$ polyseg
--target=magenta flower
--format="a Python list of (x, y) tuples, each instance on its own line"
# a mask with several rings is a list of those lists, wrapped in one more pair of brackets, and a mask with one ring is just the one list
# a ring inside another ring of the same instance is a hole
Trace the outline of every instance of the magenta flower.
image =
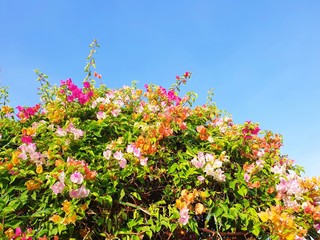
[(83, 84), (84, 88), (90, 88), (90, 83), (88, 82), (84, 82)]
[(84, 178), (82, 174), (79, 172), (78, 171), (74, 172), (72, 175), (71, 173), (70, 179), (73, 183), (80, 184), (83, 182)]
[(22, 142), (27, 144), (32, 143), (32, 139), (31, 136), (22, 136), (21, 139)]
[(20, 227), (16, 228), (14, 237), (12, 238), (16, 238), (22, 235), (22, 232)]

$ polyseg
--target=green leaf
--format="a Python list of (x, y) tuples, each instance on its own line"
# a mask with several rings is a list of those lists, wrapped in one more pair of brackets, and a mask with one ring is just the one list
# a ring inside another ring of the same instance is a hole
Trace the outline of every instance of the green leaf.
[(247, 195), (248, 190), (246, 186), (242, 185), (238, 191), (237, 192), (243, 197)]
[(219, 207), (221, 208), (217, 208), (214, 212), (214, 214), (216, 217), (220, 217), (218, 216), (222, 215), (223, 211), (224, 212), (223, 208)]
[(121, 189), (120, 194), (120, 196), (119, 200), (122, 200), (125, 195), (125, 193), (124, 189)]
[(135, 197), (136, 199), (141, 200), (141, 196), (136, 192), (132, 192), (131, 195)]
[(259, 226), (254, 226), (254, 227), (251, 231), (251, 233), (255, 235), (255, 236), (259, 236), (260, 232), (261, 231)]

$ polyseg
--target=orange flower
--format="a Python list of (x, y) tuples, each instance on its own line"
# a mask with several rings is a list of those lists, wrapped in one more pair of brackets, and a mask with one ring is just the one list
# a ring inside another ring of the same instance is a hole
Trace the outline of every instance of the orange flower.
[(99, 79), (103, 78), (102, 77), (102, 75), (97, 73), (98, 72), (94, 72), (94, 77), (98, 78)]
[(209, 137), (208, 133), (207, 135), (207, 130), (204, 126), (200, 125), (201, 126), (197, 126), (196, 129), (197, 131), (200, 135), (200, 139), (203, 140), (207, 140)]
[(65, 218), (64, 223), (65, 224), (71, 224), (69, 223), (75, 224), (75, 223), (77, 219), (77, 215), (75, 214), (72, 215), (72, 216)]
[(60, 166), (64, 164), (64, 161), (59, 159), (55, 161), (55, 165), (56, 167)]
[(39, 238), (39, 240), (48, 240), (46, 236), (47, 235), (44, 236)]
[(14, 235), (14, 230), (11, 228), (9, 228), (6, 232), (5, 230), (5, 235), (9, 238), (7, 239), (11, 239)]
[(268, 188), (267, 191), (268, 194), (272, 194), (274, 191), (275, 190), (274, 187), (272, 187), (272, 186)]
[(202, 125), (198, 126), (197, 125), (196, 129), (198, 133), (202, 134), (206, 134), (207, 132), (206, 128)]
[(11, 169), (15, 166), (11, 163), (8, 163), (7, 166), (6, 166), (8, 171), (13, 170)]
[(52, 216), (49, 220), (53, 221), (55, 223), (61, 223), (62, 218), (58, 215), (56, 214)]
[(86, 203), (84, 204), (79, 208), (84, 211), (88, 209), (88, 205)]
[(13, 110), (10, 106), (3, 106), (1, 110), (4, 114), (8, 114), (14, 111)]
[(34, 136), (36, 133), (36, 128), (30, 127), (28, 128), (23, 128), (22, 131), (22, 135), (29, 136)]
[(260, 181), (255, 181), (254, 183), (250, 183), (249, 181), (248, 186), (248, 187), (252, 189), (253, 188), (259, 188), (261, 186)]
[(166, 123), (161, 123), (159, 130), (160, 135), (160, 139), (164, 137), (167, 137), (172, 135), (173, 134), (173, 130), (171, 129), (170, 124)]
[(72, 203), (67, 200), (66, 200), (61, 204), (63, 205), (62, 210), (67, 214), (69, 214), (71, 210), (70, 211), (71, 204)]
[(41, 185), (39, 181), (31, 180), (30, 180), (25, 183), (25, 184), (28, 190), (31, 191), (35, 190), (39, 188), (40, 188)]

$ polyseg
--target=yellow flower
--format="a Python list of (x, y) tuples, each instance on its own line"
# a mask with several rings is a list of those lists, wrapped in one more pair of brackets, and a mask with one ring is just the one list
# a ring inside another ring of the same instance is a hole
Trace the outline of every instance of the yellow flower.
[(39, 174), (41, 174), (43, 172), (43, 168), (42, 165), (38, 165), (36, 169), (36, 173)]
[(178, 208), (180, 210), (187, 206), (187, 204), (186, 203), (181, 201), (182, 200), (178, 199), (176, 201), (176, 208)]
[(207, 195), (206, 192), (202, 191), (201, 190), (199, 194), (202, 199), (206, 199)]
[(266, 212), (262, 212), (258, 213), (258, 215), (262, 222), (267, 222), (269, 220), (270, 214), (267, 210)]
[(203, 204), (199, 203), (198, 202), (195, 206), (195, 214), (198, 215), (199, 215), (205, 212), (205, 208)]
[(20, 152), (18, 151), (16, 151), (12, 153), (12, 162), (14, 166), (18, 165), (20, 161), (18, 155), (19, 157)]

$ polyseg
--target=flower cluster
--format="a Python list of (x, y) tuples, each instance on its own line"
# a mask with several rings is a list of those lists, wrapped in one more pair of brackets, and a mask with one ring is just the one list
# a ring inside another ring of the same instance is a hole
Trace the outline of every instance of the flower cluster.
[[(203, 152), (199, 152), (198, 155), (191, 160), (191, 164), (195, 167), (203, 170), (203, 171), (206, 175), (211, 176), (217, 181), (220, 182), (224, 182), (226, 179), (226, 175), (225, 177), (224, 172), (221, 168), (223, 164), (224, 163), (229, 161), (229, 157), (225, 155), (225, 152), (222, 152), (218, 158), (213, 154), (208, 153), (204, 154)], [(200, 176), (197, 179), (204, 180), (204, 178)]]
[(68, 103), (69, 102), (73, 102), (74, 100), (78, 100), (78, 102), (82, 105), (88, 102), (93, 95), (93, 91), (90, 90), (90, 84), (89, 82), (85, 82), (83, 83), (84, 87), (83, 89), (80, 88), (73, 83), (71, 79), (69, 79), (65, 81), (61, 81), (61, 88), (60, 93), (66, 95)]
[(64, 129), (59, 126), (57, 126), (57, 128), (56, 132), (57, 136), (63, 137), (67, 135), (67, 133), (69, 133), (73, 134), (74, 140), (78, 140), (80, 138), (84, 135), (84, 131), (83, 131), (80, 129), (75, 128), (75, 126), (71, 123), (69, 123), (67, 127)]
[[(181, 195), (179, 199), (176, 200), (176, 206), (180, 211), (180, 216), (179, 221), (182, 225), (186, 225), (188, 223), (189, 219), (189, 210), (194, 211), (195, 214), (198, 215), (204, 214), (206, 210), (204, 206), (201, 202), (198, 202), (197, 201), (201, 199), (205, 199), (206, 195), (206, 193), (205, 192), (194, 189), (193, 192), (189, 192), (189, 191), (185, 189), (181, 191)], [(193, 205), (196, 201), (197, 203), (196, 203), (194, 207), (193, 206)]]
[(15, 231), (11, 228), (8, 229), (5, 233), (6, 237), (9, 239), (29, 240), (32, 240), (32, 237), (29, 235), (32, 235), (32, 230), (31, 228), (27, 228), (26, 232), (22, 232), (21, 228), (19, 227), (15, 229)]
[(18, 106), (17, 108), (19, 112), (17, 113), (18, 119), (19, 117), (21, 122), (25, 122), (28, 119), (33, 116), (40, 110), (41, 106), (40, 104), (37, 104), (33, 107), (26, 107)]

